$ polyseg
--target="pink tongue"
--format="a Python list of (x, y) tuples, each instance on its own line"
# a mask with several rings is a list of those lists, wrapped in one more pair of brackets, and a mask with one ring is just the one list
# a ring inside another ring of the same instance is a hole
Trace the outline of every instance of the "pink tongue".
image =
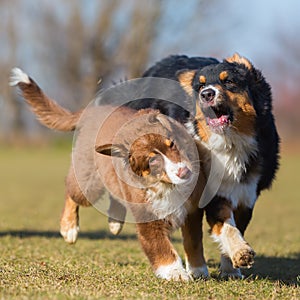
[(222, 115), (221, 117), (212, 119), (211, 118), (207, 118), (207, 121), (210, 126), (215, 127), (226, 125), (229, 123), (229, 116), (227, 115)]

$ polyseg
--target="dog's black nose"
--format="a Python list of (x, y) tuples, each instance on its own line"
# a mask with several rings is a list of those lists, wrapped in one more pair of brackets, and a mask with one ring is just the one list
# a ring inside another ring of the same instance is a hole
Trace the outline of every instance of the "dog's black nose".
[(202, 100), (207, 102), (211, 102), (214, 98), (216, 93), (215, 92), (213, 89), (209, 88), (205, 89), (200, 93), (200, 95)]

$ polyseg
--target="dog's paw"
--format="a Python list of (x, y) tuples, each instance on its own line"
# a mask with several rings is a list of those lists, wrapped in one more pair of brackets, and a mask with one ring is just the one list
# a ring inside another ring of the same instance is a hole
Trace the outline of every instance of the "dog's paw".
[(182, 261), (178, 260), (173, 263), (168, 265), (164, 265), (160, 266), (156, 269), (155, 274), (158, 278), (164, 279), (170, 281), (170, 280), (177, 281), (188, 281), (193, 279), (183, 267), (181, 262)]
[(250, 246), (246, 245), (246, 247), (241, 249), (234, 254), (232, 258), (233, 267), (236, 268), (249, 268), (253, 265), (254, 261), (255, 253), (253, 249)]
[(64, 239), (67, 243), (72, 244), (76, 242), (78, 236), (79, 228), (78, 226), (74, 226), (76, 227), (70, 228), (66, 230), (61, 229), (60, 232)]
[(109, 220), (108, 223), (110, 232), (114, 235), (118, 235), (122, 230), (124, 222), (120, 222), (116, 220)]
[(243, 276), (240, 270), (241, 269), (234, 269), (230, 271), (222, 271), (222, 269), (220, 275), (221, 279), (227, 280), (230, 279), (243, 279)]
[(209, 278), (209, 274), (208, 269), (205, 263), (202, 267), (193, 267), (188, 264), (187, 264), (186, 268), (188, 275), (194, 279), (205, 279)]
[(232, 262), (232, 260), (227, 256), (223, 254), (221, 257), (220, 273), (219, 275), (221, 279), (226, 279), (224, 280), (233, 279), (243, 279), (243, 276), (240, 269), (238, 268), (234, 268)]

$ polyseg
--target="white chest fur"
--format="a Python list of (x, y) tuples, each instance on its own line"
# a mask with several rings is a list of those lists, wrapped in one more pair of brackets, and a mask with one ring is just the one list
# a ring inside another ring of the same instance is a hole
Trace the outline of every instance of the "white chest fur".
[(186, 217), (188, 211), (187, 208), (187, 204), (182, 194), (178, 192), (175, 185), (172, 186), (163, 184), (164, 183), (158, 183), (154, 189), (148, 189), (146, 194), (147, 202), (151, 204), (152, 209), (153, 213), (157, 216), (157, 219), (164, 219), (170, 223), (174, 229), (179, 228), (183, 223)]
[(253, 207), (257, 197), (256, 191), (259, 178), (259, 174), (255, 173), (247, 174), (247, 180), (241, 181), (246, 171), (246, 167), (250, 160), (250, 158), (257, 155), (257, 142), (253, 137), (245, 136), (233, 132), (229, 132), (231, 133), (222, 135), (213, 133), (208, 142), (205, 146), (211, 150), (211, 158), (214, 162), (210, 171), (213, 174), (217, 174), (220, 181), (217, 191), (217, 195), (221, 196), (231, 201), (233, 208), (237, 207), (239, 204), (243, 204), (248, 207)]

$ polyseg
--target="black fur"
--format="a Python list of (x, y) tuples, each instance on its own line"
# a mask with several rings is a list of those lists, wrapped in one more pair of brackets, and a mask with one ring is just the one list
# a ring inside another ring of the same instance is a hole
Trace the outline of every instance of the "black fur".
[[(193, 82), (193, 88), (198, 98), (199, 86), (199, 76), (204, 75), (209, 84), (216, 84), (225, 85), (225, 88), (234, 92), (239, 92), (243, 90), (247, 91), (252, 101), (256, 114), (256, 121), (255, 125), (256, 131), (256, 137), (258, 144), (258, 154), (257, 158), (251, 157), (247, 167), (247, 173), (259, 166), (261, 169), (261, 177), (257, 189), (258, 196), (262, 190), (270, 187), (274, 178), (279, 165), (279, 137), (276, 128), (272, 111), (272, 99), (271, 88), (259, 70), (253, 68), (249, 70), (244, 64), (230, 63), (225, 60), (221, 63), (213, 65), (206, 66), (196, 72)], [(229, 83), (222, 83), (220, 80), (218, 75), (225, 69), (229, 75), (228, 77)], [(244, 179), (246, 182), (247, 178), (247, 174), (245, 174)], [(236, 84), (231, 84), (230, 82), (234, 82)]]
[[(197, 70), (196, 74), (194, 78), (193, 87), (196, 94), (199, 89), (199, 75), (204, 74), (209, 80), (222, 69), (230, 71), (238, 82), (238, 88), (243, 89), (248, 89), (250, 95), (252, 99), (254, 108), (257, 116), (256, 121), (256, 138), (258, 143), (259, 153), (257, 159), (251, 159), (247, 169), (250, 171), (255, 165), (259, 164), (261, 168), (261, 178), (258, 185), (257, 192), (259, 195), (262, 190), (270, 187), (279, 165), (279, 137), (275, 126), (274, 117), (272, 113), (272, 98), (270, 85), (266, 81), (260, 71), (254, 68), (250, 70), (243, 64), (234, 63), (230, 63), (226, 61), (220, 62), (214, 58), (192, 57), (190, 58), (184, 55), (167, 57), (151, 67), (142, 75), (145, 77), (158, 77), (178, 80), (176, 74), (181, 70)], [(191, 114), (180, 106), (160, 99), (150, 99), (149, 98), (130, 102), (126, 105), (136, 109), (147, 108), (151, 107), (159, 110), (163, 113), (178, 120), (183, 123), (192, 118)], [(194, 102), (195, 100), (183, 92), (182, 99), (183, 102)], [(245, 174), (245, 180), (247, 180), (247, 174)], [(195, 107), (193, 105), (188, 107)]]
[[(171, 117), (184, 124), (190, 117), (190, 113), (194, 114), (194, 106), (190, 98), (182, 88), (181, 95), (176, 94), (172, 99), (171, 95), (168, 95), (171, 101), (167, 101), (164, 99), (160, 99), (146, 98), (133, 101), (127, 103), (126, 106), (136, 109), (151, 108), (155, 109), (159, 109), (162, 113)], [(184, 69), (197, 70), (211, 64), (215, 64), (219, 63), (217, 59), (212, 58), (196, 57), (190, 58), (184, 55), (174, 55), (166, 58), (160, 61), (153, 66), (146, 70), (143, 76), (144, 78), (149, 77), (164, 78), (179, 81), (176, 75), (177, 71), (179, 71)], [(181, 105), (176, 105), (176, 99), (180, 99)], [(188, 109), (183, 108), (187, 107)]]
[[(144, 73), (143, 77), (159, 77), (177, 80), (177, 76), (182, 75), (183, 70), (196, 70), (192, 84), (192, 89), (187, 92), (193, 91), (193, 97), (183, 90), (179, 97), (183, 103), (188, 103), (188, 110), (183, 109), (180, 105), (158, 99), (142, 99), (129, 103), (130, 107), (138, 109), (151, 107), (158, 109), (163, 113), (185, 124), (187, 120), (194, 124), (194, 134), (200, 137), (197, 124), (198, 120), (194, 119), (195, 113), (191, 108), (195, 108), (197, 100), (205, 117), (211, 118), (209, 111), (205, 112), (205, 105), (199, 96), (201, 85), (206, 84), (218, 87), (218, 91), (225, 91), (224, 101), (212, 108), (216, 117), (226, 115), (230, 121), (234, 121), (234, 113), (227, 103), (233, 93), (239, 94), (243, 97), (246, 93), (255, 111), (255, 122), (254, 127), (258, 150), (257, 156), (248, 152), (249, 157), (244, 174), (236, 184), (247, 183), (251, 179), (253, 174), (259, 172), (260, 176), (256, 192), (257, 196), (265, 189), (270, 187), (274, 178), (279, 165), (279, 139), (272, 112), (272, 100), (271, 89), (260, 71), (256, 70), (249, 62), (238, 56), (234, 56), (228, 61), (219, 62), (212, 58), (189, 58), (185, 56), (170, 56), (154, 65)], [(226, 221), (233, 213), (237, 227), (243, 235), (252, 217), (253, 207), (249, 207), (241, 201), (237, 207), (232, 207), (231, 201), (220, 196), (218, 192), (204, 208), (207, 220), (212, 229)], [(238, 263), (240, 267), (249, 267), (253, 264), (254, 251), (250, 249), (244, 259)], [(183, 83), (189, 85), (189, 77), (183, 77)], [(221, 273), (227, 272), (221, 265)], [(205, 80), (200, 80), (199, 75), (203, 75)], [(221, 71), (227, 71), (223, 78)], [(203, 220), (199, 220), (199, 225)]]

